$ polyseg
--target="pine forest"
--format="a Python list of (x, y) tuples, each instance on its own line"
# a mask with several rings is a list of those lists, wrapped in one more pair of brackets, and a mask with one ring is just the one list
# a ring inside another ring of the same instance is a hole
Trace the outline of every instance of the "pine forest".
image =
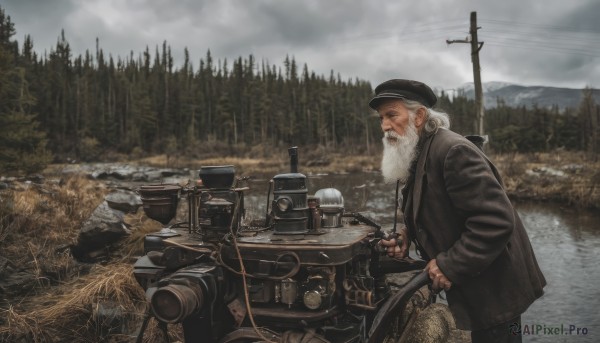
[[(15, 40), (16, 28), (9, 15), (0, 9), (0, 170), (34, 171), (53, 160), (59, 162), (69, 158), (87, 161), (99, 160), (109, 152), (140, 155), (184, 153), (194, 155), (217, 153), (242, 155), (251, 150), (293, 145), (313, 147), (320, 146), (335, 150), (368, 153), (379, 147), (381, 135), (377, 116), (366, 106), (374, 90), (369, 82), (358, 79), (346, 79), (332, 70), (329, 75), (318, 75), (306, 65), (299, 66), (293, 57), (286, 57), (282, 64), (273, 64), (250, 55), (231, 60), (213, 58), (208, 46), (205, 56), (196, 59), (185, 50), (183, 64), (175, 65), (169, 43), (125, 56), (114, 56), (104, 51), (97, 39), (95, 50), (74, 56), (63, 31), (55, 46), (41, 56), (35, 52), (32, 38), (26, 34), (22, 42)], [(598, 124), (600, 110), (588, 89), (578, 108), (561, 111), (557, 108), (510, 108), (500, 102), (498, 108), (487, 109), (485, 126), (492, 139), (489, 146), (496, 152), (546, 151), (559, 148), (597, 153), (600, 146)], [(476, 106), (462, 94), (451, 97), (442, 93), (436, 109), (450, 113), (454, 131), (464, 134), (473, 133)]]

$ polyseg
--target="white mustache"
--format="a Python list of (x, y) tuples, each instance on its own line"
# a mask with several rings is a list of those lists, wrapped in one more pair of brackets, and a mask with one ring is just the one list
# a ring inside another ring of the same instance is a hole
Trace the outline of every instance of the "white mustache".
[(384, 138), (390, 138), (399, 139), (403, 136), (401, 136), (399, 134), (394, 131), (386, 131), (384, 134)]

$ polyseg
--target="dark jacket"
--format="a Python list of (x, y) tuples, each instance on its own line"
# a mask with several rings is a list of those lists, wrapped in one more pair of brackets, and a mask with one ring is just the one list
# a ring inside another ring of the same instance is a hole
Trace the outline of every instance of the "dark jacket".
[(411, 238), (416, 240), (426, 256), (436, 258), (438, 266), (453, 284), (447, 295), (447, 300), (456, 320), (457, 326), (462, 329), (478, 330), (488, 328), (510, 320), (523, 313), (533, 301), (542, 295), (546, 282), (537, 263), (529, 239), (521, 221), (506, 194), (498, 171), (481, 150), (463, 137), (449, 130), (441, 129), (424, 140), (416, 165), (413, 182), (408, 183), (404, 191), (404, 216)]

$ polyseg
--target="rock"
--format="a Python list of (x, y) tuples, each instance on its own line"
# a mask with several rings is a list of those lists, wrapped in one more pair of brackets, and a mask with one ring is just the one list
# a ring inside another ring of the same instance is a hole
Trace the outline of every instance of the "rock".
[(170, 177), (178, 175), (182, 175), (183, 170), (180, 170), (168, 168), (169, 169), (163, 169), (162, 168), (161, 173), (163, 177)]
[(36, 184), (43, 184), (44, 180), (45, 180), (44, 176), (43, 176), (39, 174), (35, 174), (27, 177), (27, 181), (28, 180)]
[(16, 191), (20, 192), (25, 191), (29, 189), (31, 185), (31, 182), (16, 182), (11, 184), (11, 188)]
[(544, 167), (537, 167), (530, 169), (526, 170), (525, 173), (526, 175), (534, 177), (546, 177), (562, 179), (567, 177), (566, 173), (564, 171), (548, 167), (542, 166)]
[(9, 184), (14, 182), (18, 180), (17, 179), (16, 177), (8, 177), (2, 176), (1, 178), (0, 176), (0, 181), (3, 182), (9, 183)]
[(165, 184), (178, 184), (185, 183), (185, 180), (180, 177), (165, 177), (162, 179), (162, 183)]
[(78, 165), (66, 165), (61, 171), (62, 174), (70, 175), (73, 174), (77, 174), (81, 173), (88, 174), (85, 170), (81, 170), (83, 169)]
[(132, 181), (137, 182), (147, 182), (148, 180), (148, 176), (144, 173), (139, 171), (132, 174)]
[(153, 182), (162, 181), (162, 178), (163, 176), (161, 171), (157, 169), (148, 169), (150, 170), (146, 170), (144, 173), (146, 176), (146, 180), (149, 182)]
[(581, 172), (584, 168), (584, 166), (580, 164), (569, 164), (561, 166), (561, 169), (566, 172), (575, 174)]
[(0, 190), (8, 189), (9, 187), (8, 183), (2, 182), (0, 182)]
[(118, 165), (116, 166), (111, 166), (109, 169), (109, 174), (110, 176), (120, 180), (127, 180), (131, 179), (133, 174), (139, 171), (139, 167), (132, 166), (128, 165)]
[(91, 173), (91, 177), (94, 179), (105, 179), (107, 178), (109, 174), (104, 170), (96, 170)]
[(131, 191), (122, 190), (118, 190), (106, 195), (105, 199), (109, 207), (127, 213), (135, 213), (142, 204), (140, 196), (135, 193)]
[(94, 251), (116, 242), (121, 238), (129, 234), (129, 231), (123, 222), (125, 214), (121, 211), (113, 209), (105, 201), (95, 209), (91, 215), (83, 224), (80, 230), (77, 245), (72, 250), (76, 257), (86, 256), (89, 252)]
[(113, 179), (123, 181), (152, 182), (163, 182), (164, 177), (169, 177), (180, 176), (189, 174), (189, 169), (179, 170), (180, 169), (164, 168), (160, 169), (152, 167), (124, 164), (102, 163), (91, 164), (71, 165), (64, 167), (61, 173), (66, 174), (84, 174), (94, 179)]

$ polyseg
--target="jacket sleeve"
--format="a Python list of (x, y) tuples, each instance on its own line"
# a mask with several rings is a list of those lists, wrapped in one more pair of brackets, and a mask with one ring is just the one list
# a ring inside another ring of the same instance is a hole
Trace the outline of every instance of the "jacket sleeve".
[(500, 182), (496, 177), (491, 166), (481, 153), (474, 148), (466, 144), (459, 144), (450, 148), (445, 158), (443, 169), (446, 191), (456, 211), (465, 218), (464, 223), (460, 237), (447, 251), (439, 253), (436, 257), (438, 266), (451, 281), (458, 284), (484, 271), (500, 254), (506, 246), (515, 225), (514, 213), (510, 202)]

